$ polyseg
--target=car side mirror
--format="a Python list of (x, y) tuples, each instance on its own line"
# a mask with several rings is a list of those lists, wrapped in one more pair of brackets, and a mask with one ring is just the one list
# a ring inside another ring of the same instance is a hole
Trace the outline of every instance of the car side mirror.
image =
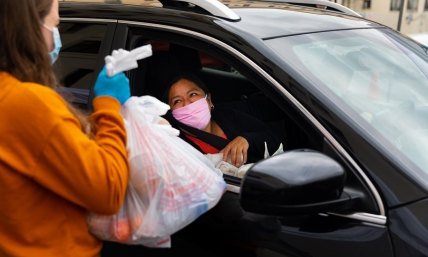
[(345, 210), (353, 205), (355, 198), (343, 191), (346, 177), (345, 172), (341, 165), (331, 158), (319, 152), (303, 149), (290, 151), (284, 153), (259, 162), (252, 166), (246, 174), (241, 183), (240, 201), (243, 209), (250, 212), (272, 215), (314, 214), (329, 211)]

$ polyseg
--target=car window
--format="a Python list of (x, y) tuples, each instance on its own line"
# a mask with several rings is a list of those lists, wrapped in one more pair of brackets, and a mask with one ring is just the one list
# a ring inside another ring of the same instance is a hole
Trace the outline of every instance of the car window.
[[(237, 58), (234, 52), (223, 48), (223, 45), (216, 45), (203, 39), (197, 39), (193, 35), (187, 36), (180, 33), (164, 32), (154, 28), (143, 28), (133, 25), (122, 29), (120, 24), (117, 30), (127, 32), (122, 37), (127, 38), (124, 48), (130, 50), (146, 44), (152, 44), (153, 55), (138, 62), (138, 68), (132, 70), (128, 73), (131, 82), (132, 96), (151, 95), (163, 100), (165, 83), (168, 83), (168, 73), (175, 70), (177, 65), (172, 64), (181, 58), (178, 66), (197, 74), (210, 90), (215, 108), (231, 108), (251, 115), (265, 123), (279, 138), (282, 143), (284, 151), (303, 148), (317, 150), (330, 156), (342, 164), (348, 174), (347, 183), (365, 193), (367, 197), (363, 204), (359, 207), (360, 211), (377, 213), (378, 209), (370, 191), (357, 172), (343, 157), (341, 157), (325, 139), (321, 131), (283, 95), (278, 92), (275, 86), (254, 68), (253, 64), (249, 63), (244, 59)], [(233, 192), (239, 193), (241, 178), (225, 175), (226, 182), (230, 185), (238, 186), (238, 190)], [(176, 55), (173, 59), (170, 55)], [(273, 154), (272, 150), (269, 154)]]
[[(131, 72), (130, 76), (135, 88), (138, 95), (152, 95), (164, 101), (165, 92), (171, 77), (175, 77), (178, 68), (182, 71), (191, 72), (199, 77), (210, 91), (214, 106), (218, 109), (233, 109), (259, 119), (273, 131), (283, 143), (285, 150), (293, 147), (293, 139), (304, 137), (303, 135), (293, 137), (285, 142), (286, 133), (291, 133), (286, 131), (284, 114), (280, 109), (254, 82), (251, 78), (247, 77), (242, 68), (236, 65), (225, 57), (215, 53), (207, 47), (197, 48), (189, 47), (190, 43), (162, 40), (152, 40), (145, 32), (140, 41), (136, 40), (136, 45), (130, 47), (131, 49), (145, 44), (152, 44), (153, 55), (140, 63), (139, 68)], [(299, 144), (305, 144), (308, 140), (301, 140)], [(322, 141), (319, 137), (316, 141), (320, 142)], [(300, 129), (295, 131), (300, 133)]]
[(385, 30), (360, 30), (319, 33), (274, 39), (267, 42), (270, 47), (290, 61), (289, 64), (317, 85), (316, 90), (320, 91), (343, 110), (358, 124), (363, 127), (362, 133), (368, 133), (378, 145), (382, 147), (397, 159), (407, 164), (409, 173), (423, 181), (428, 181), (428, 159), (423, 155), (428, 149), (428, 72), (427, 55), (420, 46), (407, 44), (404, 39), (391, 38)]
[(62, 42), (62, 46), (59, 58), (55, 64), (55, 68), (57, 75), (60, 80), (60, 86), (62, 86), (62, 93), (71, 98), (71, 102), (84, 109), (90, 108), (88, 105), (96, 69), (98, 66), (100, 55), (99, 55), (107, 29), (107, 25), (97, 24), (92, 24), (68, 22), (61, 22), (59, 28)]

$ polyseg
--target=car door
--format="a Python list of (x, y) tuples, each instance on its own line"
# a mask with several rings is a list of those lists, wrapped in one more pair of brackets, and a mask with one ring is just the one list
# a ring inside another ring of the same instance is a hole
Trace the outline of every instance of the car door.
[(82, 109), (88, 110), (92, 109), (91, 100), (93, 98), (92, 89), (99, 71), (104, 64), (104, 57), (111, 52), (111, 45), (116, 25), (116, 21), (108, 21), (90, 22), (84, 19), (62, 18), (59, 27), (61, 37), (62, 45), (61, 51), (58, 59), (54, 66), (61, 87), (60, 90), (66, 97), (71, 98), (71, 102)]
[[(297, 82), (290, 77), (281, 81), (276, 80), (257, 64), (257, 57), (250, 58), (240, 50), (239, 46), (187, 29), (159, 24), (133, 22), (132, 25), (123, 20), (118, 26), (114, 48), (132, 49), (143, 44), (152, 43), (158, 51), (164, 50), (166, 44), (175, 44), (217, 57), (229, 68), (221, 71), (202, 66), (198, 68), (199, 74), (211, 80), (216, 79), (234, 80), (236, 74), (242, 75), (244, 80), (252, 83), (234, 88), (235, 83), (230, 83), (230, 87), (217, 89), (236, 96), (235, 100), (245, 100), (245, 105), (264, 107), (259, 110), (265, 118), (273, 114), (275, 118), (265, 122), (283, 122), (282, 127), (286, 142), (286, 150), (301, 148), (313, 149), (331, 157), (343, 166), (347, 175), (345, 190), (363, 195), (355, 210), (342, 212), (324, 212), (307, 215), (266, 215), (248, 212), (241, 208), (239, 198), (241, 178), (225, 175), (225, 179), (228, 183), (228, 191), (217, 206), (199, 219), (172, 237), (172, 249), (151, 249), (140, 246), (125, 246), (108, 242), (103, 250), (103, 256), (115, 256), (119, 254), (153, 256), (184, 256), (330, 256), (394, 256), (388, 232), (386, 213), (380, 196), (372, 182), (333, 136), (311, 115), (311, 110), (304, 109), (299, 99), (293, 97), (287, 89), (291, 86), (303, 90)], [(133, 95), (153, 94), (159, 96), (158, 86), (152, 86), (147, 77), (153, 74), (153, 58), (139, 62), (139, 68), (129, 73)], [(162, 74), (170, 68), (164, 59), (163, 66), (157, 66), (158, 75), (156, 80), (161, 80)], [(232, 101), (226, 98), (219, 101), (241, 107), (242, 101)], [(192, 66), (185, 57), (187, 65)], [(186, 52), (186, 57), (191, 55)]]

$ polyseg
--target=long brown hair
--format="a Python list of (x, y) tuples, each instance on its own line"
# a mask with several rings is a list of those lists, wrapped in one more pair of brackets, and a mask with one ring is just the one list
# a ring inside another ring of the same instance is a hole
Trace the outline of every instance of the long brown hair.
[(50, 10), (53, 0), (0, 0), (0, 34), (2, 38), (0, 41), (0, 70), (6, 71), (21, 81), (28, 82), (33, 82), (52, 87), (56, 86), (56, 81), (48, 54), (48, 50), (40, 27), (44, 19)]
[[(6, 71), (21, 81), (37, 83), (54, 89), (57, 85), (57, 80), (53, 70), (46, 43), (41, 30), (41, 26), (45, 18), (49, 14), (54, 0), (0, 0), (0, 71)], [(89, 124), (86, 116), (69, 104), (69, 110), (81, 121), (82, 130), (88, 131)]]

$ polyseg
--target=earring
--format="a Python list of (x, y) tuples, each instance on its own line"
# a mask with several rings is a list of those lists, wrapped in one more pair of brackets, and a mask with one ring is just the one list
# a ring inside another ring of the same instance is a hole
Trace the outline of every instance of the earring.
[(214, 105), (211, 105), (211, 110), (215, 109), (214, 108)]

